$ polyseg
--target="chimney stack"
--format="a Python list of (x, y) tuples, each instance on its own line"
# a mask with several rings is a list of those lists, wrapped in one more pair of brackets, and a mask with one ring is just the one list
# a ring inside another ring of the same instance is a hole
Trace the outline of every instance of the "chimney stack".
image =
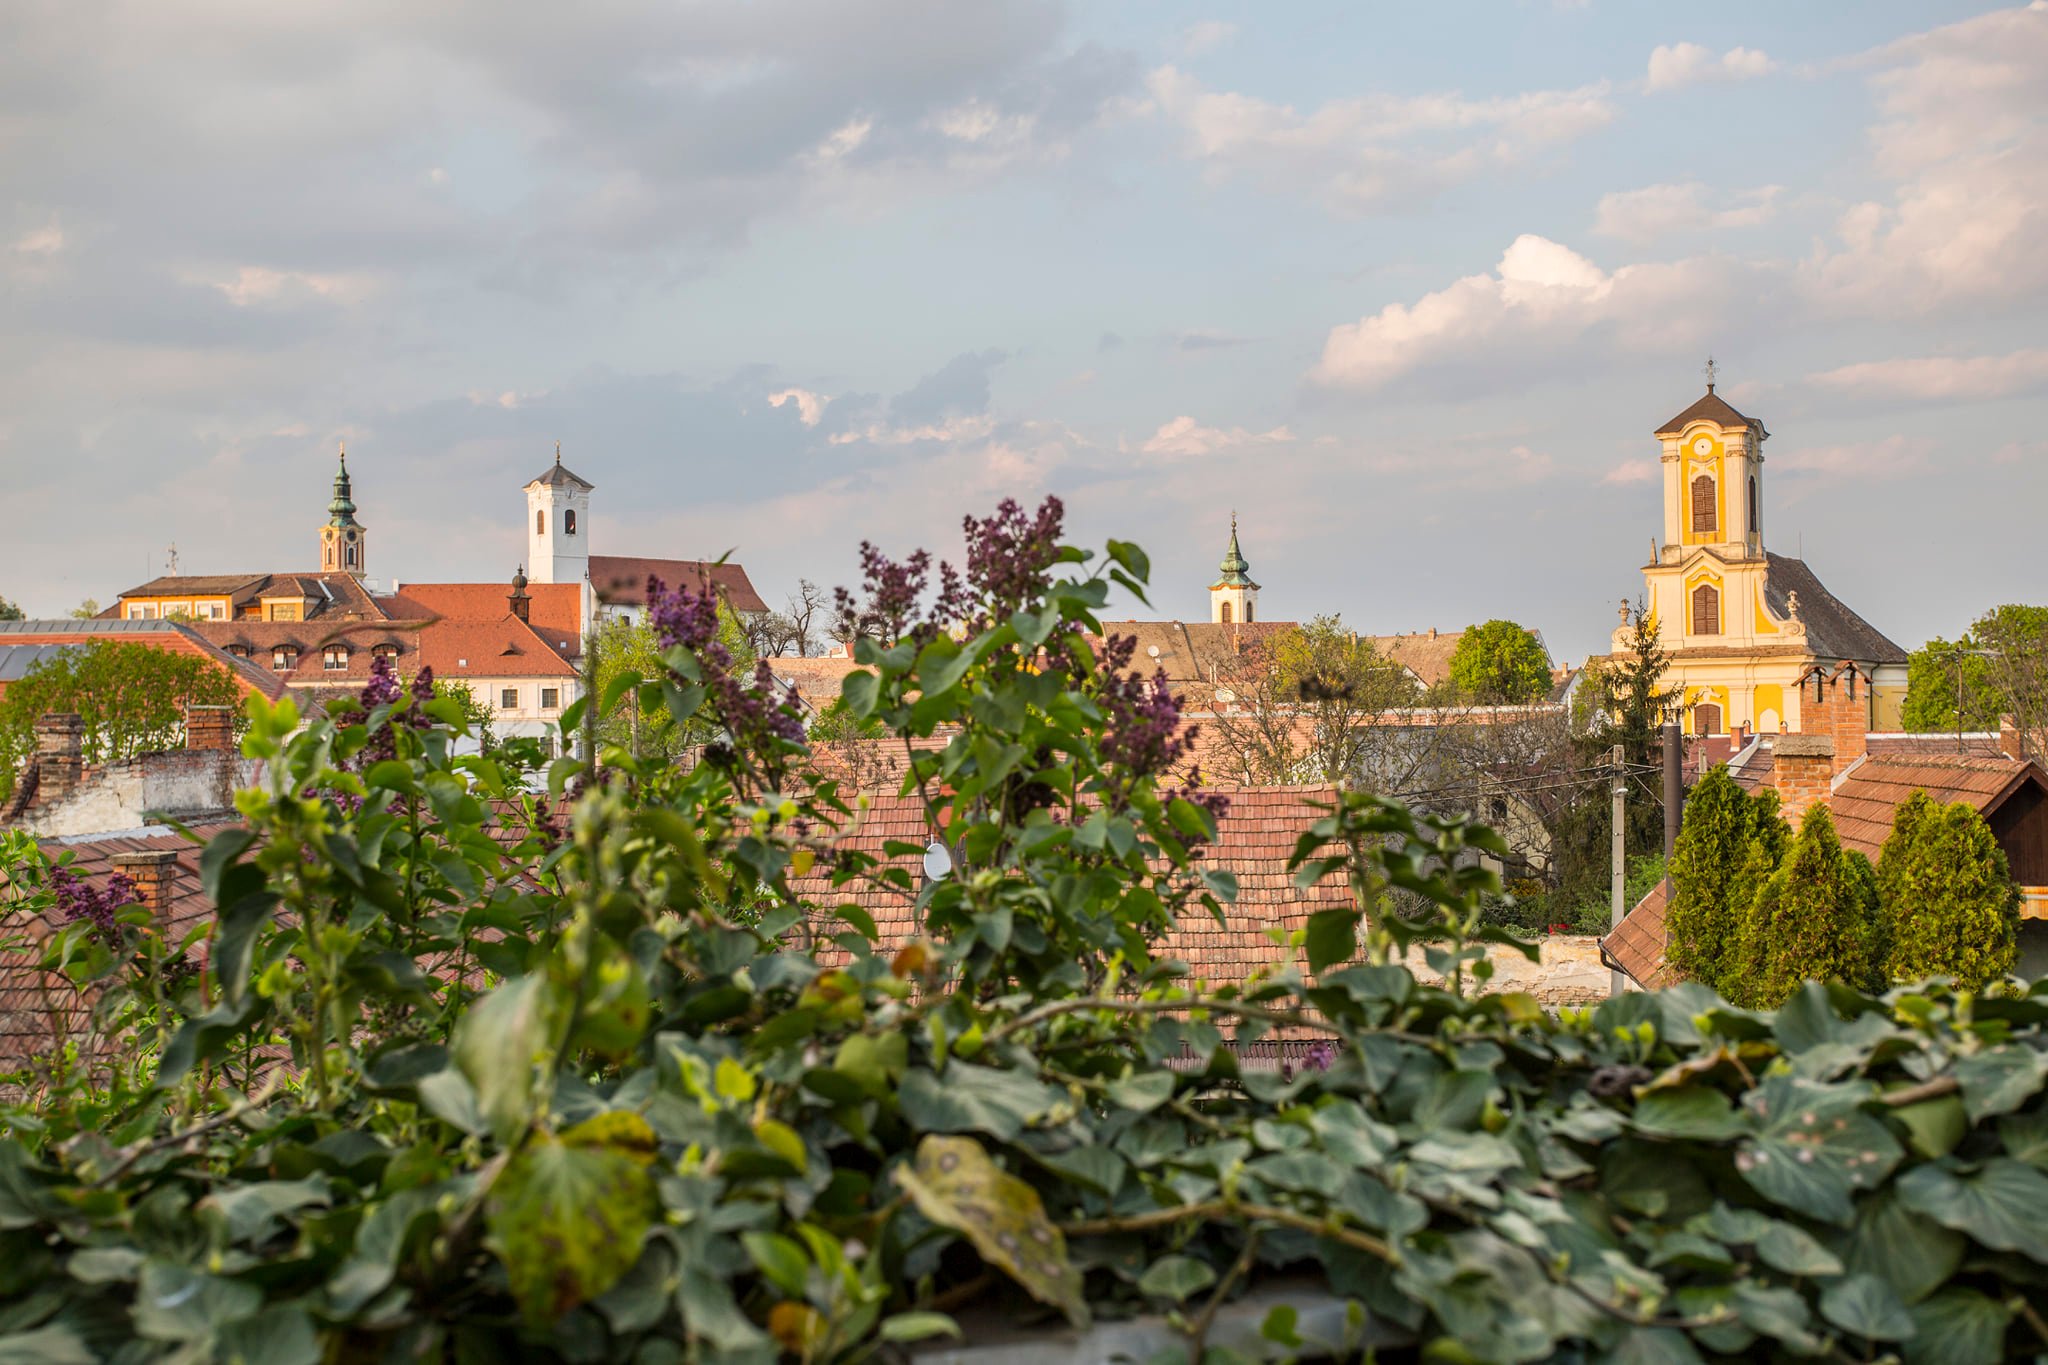
[(2017, 761), (2024, 760), (2025, 756), (2024, 738), (2014, 718), (2009, 715), (2001, 715), (1999, 719), (1999, 750), (2008, 757)]
[(232, 751), (235, 747), (232, 709), (225, 706), (189, 705), (186, 710), (186, 748), (190, 750)]
[(1832, 741), (1833, 772), (1839, 774), (1863, 758), (1867, 752), (1870, 706), (1870, 679), (1853, 662), (1843, 661), (1831, 674), (1823, 665), (1816, 665), (1800, 680), (1802, 736), (1825, 736)]
[(83, 726), (81, 717), (75, 713), (52, 713), (41, 716), (35, 723), (37, 780), (39, 797), (45, 801), (58, 800), (68, 796), (77, 788), (82, 775), (83, 762), (82, 755)]
[(176, 850), (164, 849), (114, 854), (110, 860), (113, 868), (133, 881), (143, 904), (160, 920), (168, 917), (174, 894), (173, 883), (178, 871)]
[(528, 579), (521, 564), (516, 571), (512, 581), (512, 587), (508, 599), (511, 613), (523, 622), (530, 620), (530, 596), (527, 592)]
[(1829, 735), (1801, 733), (1781, 735), (1775, 742), (1771, 782), (1779, 793), (1783, 818), (1796, 830), (1808, 808), (1817, 804), (1826, 804), (1830, 796), (1835, 766), (1835, 745)]

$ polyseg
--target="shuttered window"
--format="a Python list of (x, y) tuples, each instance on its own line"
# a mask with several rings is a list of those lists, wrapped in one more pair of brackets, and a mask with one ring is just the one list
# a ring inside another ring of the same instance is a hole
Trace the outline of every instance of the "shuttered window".
[(1701, 635), (1717, 635), (1721, 633), (1718, 592), (1714, 587), (1703, 584), (1695, 589), (1692, 596), (1693, 633)]
[(1692, 530), (1696, 533), (1710, 533), (1717, 530), (1715, 486), (1711, 476), (1702, 473), (1694, 479), (1691, 486), (1692, 508)]

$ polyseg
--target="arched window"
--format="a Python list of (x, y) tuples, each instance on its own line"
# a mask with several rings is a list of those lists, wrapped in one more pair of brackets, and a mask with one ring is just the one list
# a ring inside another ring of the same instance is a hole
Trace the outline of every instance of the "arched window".
[(1710, 533), (1717, 530), (1716, 504), (1714, 480), (1710, 475), (1700, 474), (1691, 483), (1692, 529), (1695, 533)]
[(537, 509), (535, 519), (535, 534), (540, 535), (546, 535), (546, 515), (545, 510)]
[(1231, 623), (1233, 618), (1232, 611), (1232, 606), (1230, 602), (1225, 601), (1220, 604), (1220, 618), (1221, 623)]
[(1245, 623), (1253, 623), (1254, 619), (1255, 604), (1248, 600), (1245, 609)]
[(576, 535), (576, 512), (571, 509), (564, 512), (564, 535)]
[(1748, 531), (1753, 536), (1760, 536), (1760, 510), (1757, 480), (1753, 474), (1748, 480)]
[(1702, 736), (1722, 734), (1722, 715), (1720, 705), (1706, 703), (1694, 706), (1694, 734)]
[(354, 568), (357, 563), (357, 552), (355, 546), (349, 546), (346, 551), (347, 567)]
[(1718, 590), (1711, 585), (1702, 584), (1692, 592), (1693, 633), (1701, 635), (1717, 635), (1721, 633)]

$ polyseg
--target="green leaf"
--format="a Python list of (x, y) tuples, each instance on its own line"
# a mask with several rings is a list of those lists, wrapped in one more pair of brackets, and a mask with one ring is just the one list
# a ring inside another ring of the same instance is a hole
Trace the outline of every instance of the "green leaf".
[(102, 1357), (91, 1349), (68, 1325), (52, 1323), (30, 1331), (0, 1335), (0, 1365), (98, 1365)]
[(1761, 1120), (1761, 1132), (1738, 1149), (1735, 1168), (1755, 1191), (1794, 1211), (1825, 1222), (1846, 1225), (1854, 1218), (1853, 1192), (1875, 1186), (1895, 1167), (1904, 1153), (1881, 1122), (1859, 1108), (1869, 1089), (1863, 1085), (1827, 1085), (1787, 1075), (1772, 1075), (1745, 1100)]
[(1994, 1365), (2008, 1358), (2004, 1342), (2014, 1310), (1972, 1289), (1957, 1287), (1943, 1290), (1909, 1309), (1916, 1333), (1905, 1343), (1904, 1356), (1907, 1365)]
[(1644, 1097), (1636, 1106), (1631, 1122), (1636, 1131), (1652, 1136), (1713, 1142), (1734, 1138), (1749, 1130), (1749, 1123), (1724, 1093), (1707, 1087), (1695, 1085), (1681, 1088), (1655, 1091)]
[[(654, 1181), (647, 1167), (647, 1150), (655, 1141), (643, 1122), (636, 1119), (645, 1145), (637, 1148), (622, 1143), (584, 1144), (575, 1129), (561, 1139), (539, 1135), (515, 1156), (496, 1183), (486, 1208), (487, 1243), (505, 1266), (512, 1293), (528, 1323), (540, 1327), (607, 1291), (639, 1258), (654, 1211)], [(600, 1117), (614, 1124), (633, 1115), (608, 1114)]]
[(1907, 1207), (1948, 1228), (1964, 1233), (1990, 1248), (2019, 1252), (2038, 1262), (2048, 1263), (2048, 1174), (2010, 1158), (2000, 1157), (1986, 1161), (1976, 1173), (1965, 1176), (1937, 1164), (1923, 1165), (1907, 1173), (1898, 1183), (1899, 1198)]
[(849, 672), (842, 681), (841, 688), (842, 703), (853, 716), (860, 719), (865, 719), (873, 715), (877, 705), (880, 681), (879, 676), (872, 672), (862, 670)]
[(1207, 1263), (1188, 1256), (1175, 1254), (1166, 1256), (1154, 1262), (1139, 1279), (1138, 1286), (1140, 1292), (1150, 1297), (1167, 1299), (1179, 1303), (1215, 1283), (1217, 1278), (1215, 1271)]
[(879, 1097), (888, 1093), (907, 1068), (910, 1041), (903, 1032), (894, 1032), (882, 1035), (852, 1034), (842, 1042), (834, 1057), (833, 1069), (854, 1079), (872, 1095)]
[(1107, 1092), (1111, 1100), (1122, 1107), (1141, 1113), (1149, 1112), (1167, 1102), (1172, 1097), (1178, 1080), (1172, 1071), (1159, 1070), (1134, 1072), (1108, 1084)]
[(1143, 549), (1136, 544), (1111, 538), (1106, 541), (1105, 551), (1109, 558), (1140, 582), (1149, 582), (1150, 558)]
[(984, 1132), (1005, 1141), (1013, 1140), (1027, 1124), (1043, 1116), (1064, 1094), (1026, 1074), (955, 1061), (949, 1065), (943, 1077), (922, 1069), (910, 1071), (901, 1083), (898, 1097), (903, 1116), (917, 1128), (927, 1132)]
[(1756, 1237), (1755, 1246), (1758, 1257), (1767, 1265), (1785, 1274), (1803, 1277), (1834, 1275), (1843, 1273), (1842, 1261), (1801, 1228), (1789, 1223), (1774, 1220)]
[(164, 1342), (197, 1342), (210, 1338), (221, 1324), (251, 1315), (263, 1305), (263, 1292), (253, 1285), (153, 1259), (143, 1267), (136, 1290), (131, 1320), (139, 1337)]
[(1965, 1238), (1907, 1209), (1893, 1186), (1859, 1202), (1853, 1225), (1838, 1247), (1850, 1272), (1875, 1274), (1886, 1280), (1906, 1304), (1913, 1304), (1938, 1288), (1955, 1272), (1967, 1247)]
[(226, 1324), (218, 1332), (215, 1359), (226, 1365), (318, 1365), (324, 1356), (310, 1315), (295, 1304), (272, 1304), (246, 1319)]
[(2048, 1055), (2023, 1045), (2005, 1045), (1957, 1060), (1953, 1069), (1961, 1088), (1964, 1104), (1973, 1123), (2018, 1109), (2048, 1081)]
[(878, 1335), (884, 1342), (907, 1343), (945, 1336), (958, 1340), (964, 1339), (964, 1334), (954, 1319), (943, 1313), (924, 1311), (915, 1311), (896, 1314), (882, 1320), (878, 1327)]
[(1893, 1117), (1908, 1129), (1909, 1144), (1914, 1152), (1929, 1159), (1944, 1156), (1953, 1150), (1968, 1132), (1970, 1124), (1963, 1101), (1951, 1094), (1892, 1110)]
[(1856, 1336), (1872, 1340), (1898, 1341), (1915, 1335), (1914, 1323), (1892, 1288), (1884, 1280), (1869, 1274), (1847, 1275), (1827, 1287), (1820, 1300), (1820, 1311), (1825, 1319), (1839, 1328)]
[(1305, 927), (1304, 945), (1310, 973), (1319, 974), (1332, 965), (1348, 962), (1357, 954), (1356, 930), (1360, 915), (1356, 911), (1344, 909), (1318, 911), (1310, 916)]
[(1090, 1321), (1080, 1273), (1068, 1263), (1064, 1238), (1047, 1217), (1036, 1189), (999, 1168), (973, 1138), (928, 1135), (920, 1141), (914, 1163), (897, 1167), (896, 1178), (927, 1220), (966, 1236), (986, 1263), (1004, 1272), (1041, 1302), (1060, 1308), (1075, 1327), (1083, 1327)]
[(502, 1141), (508, 1141), (535, 1113), (539, 1067), (549, 1056), (559, 1035), (566, 1004), (558, 989), (544, 974), (537, 973), (502, 984), (470, 1008), (454, 1029), (452, 1053), (475, 1090), (479, 1109)]
[(763, 1275), (789, 1298), (802, 1299), (805, 1295), (810, 1262), (801, 1245), (786, 1236), (760, 1231), (742, 1232), (741, 1240), (750, 1258)]
[(418, 1225), (436, 1219), (435, 1205), (442, 1192), (438, 1186), (402, 1190), (375, 1207), (357, 1229), (351, 1253), (328, 1282), (327, 1296), (337, 1311), (345, 1315), (354, 1313), (384, 1291), (395, 1277), (396, 1267)]

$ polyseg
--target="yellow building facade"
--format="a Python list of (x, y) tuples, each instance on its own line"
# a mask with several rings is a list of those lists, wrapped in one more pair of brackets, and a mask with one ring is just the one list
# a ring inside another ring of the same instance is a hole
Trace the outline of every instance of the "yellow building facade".
[[(1897, 730), (1906, 688), (1906, 653), (1831, 593), (1802, 560), (1773, 553), (1765, 547), (1765, 426), (1718, 397), (1710, 381), (1706, 395), (1658, 430), (1664, 525), (1655, 560), (1643, 566), (1644, 601), (1672, 661), (1664, 682), (1684, 699), (1684, 724), (1688, 734), (1721, 734), (1736, 726), (1767, 733), (1801, 730), (1798, 681), (1810, 665), (1853, 661), (1872, 682), (1867, 694), (1871, 730)], [(1616, 653), (1628, 652), (1627, 606), (1613, 640)]]

